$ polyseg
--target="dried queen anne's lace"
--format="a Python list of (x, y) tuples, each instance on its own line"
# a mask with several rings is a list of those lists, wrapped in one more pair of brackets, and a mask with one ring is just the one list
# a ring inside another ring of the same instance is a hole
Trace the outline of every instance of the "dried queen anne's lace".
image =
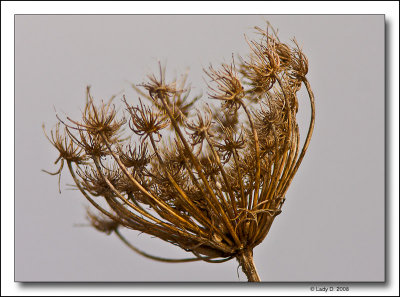
[[(253, 248), (264, 240), (276, 216), (280, 214), (288, 188), (296, 173), (310, 142), (315, 120), (314, 96), (306, 76), (308, 69), (308, 61), (295, 39), (293, 47), (279, 41), (278, 37), (256, 27), (261, 39), (248, 41), (251, 53), (238, 63), (222, 64), (218, 70), (211, 66), (205, 72), (209, 79), (209, 98), (220, 101), (221, 109), (208, 106), (191, 114), (193, 105), (201, 96), (190, 98), (190, 87), (186, 85), (186, 76), (181, 80), (167, 84), (161, 64), (159, 79), (154, 75), (148, 76), (148, 81), (135, 88), (141, 96), (149, 100), (152, 106), (147, 106), (140, 100), (138, 106), (132, 106), (123, 98), (127, 113), (119, 119), (112, 101), (96, 106), (88, 88), (86, 104), (80, 122), (71, 119), (61, 120), (47, 138), (59, 152), (60, 168), (52, 175), (61, 175), (65, 162), (78, 189), (100, 214), (88, 210), (88, 219), (97, 230), (110, 234), (114, 233), (133, 250), (146, 257), (164, 262), (185, 262), (201, 260), (217, 263), (237, 258), (249, 281), (260, 281), (253, 262)], [(194, 258), (180, 259), (167, 259), (151, 255), (139, 250), (126, 240), (119, 231), (122, 227), (146, 233), (176, 245), (193, 254)], [(306, 88), (311, 105), (311, 118), (309, 128), (302, 148), (296, 117), (298, 106), (297, 94), (303, 84)], [(134, 144), (124, 133), (125, 127), (141, 140)], [(166, 142), (161, 138), (166, 132), (170, 141)], [(62, 124), (66, 132), (59, 131)]]

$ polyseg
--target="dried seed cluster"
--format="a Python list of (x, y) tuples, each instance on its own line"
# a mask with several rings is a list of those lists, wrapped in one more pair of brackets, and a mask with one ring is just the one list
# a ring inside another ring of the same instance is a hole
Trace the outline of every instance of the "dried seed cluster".
[[(279, 41), (278, 37), (256, 27), (261, 36), (259, 40), (248, 41), (251, 54), (238, 63), (224, 64), (217, 70), (211, 66), (205, 71), (209, 79), (209, 97), (222, 102), (220, 110), (207, 106), (190, 117), (191, 108), (200, 97), (189, 98), (190, 88), (185, 86), (186, 76), (182, 82), (165, 83), (165, 71), (160, 67), (159, 78), (152, 74), (142, 86), (145, 91), (135, 86), (136, 90), (153, 105), (147, 107), (141, 100), (137, 106), (130, 105), (124, 96), (127, 117), (117, 118), (117, 113), (110, 101), (96, 106), (88, 90), (87, 100), (81, 121), (61, 121), (65, 129), (65, 134), (60, 134), (60, 123), (51, 134), (50, 141), (60, 153), (61, 167), (55, 174), (60, 174), (65, 161), (79, 190), (103, 216), (97, 217), (89, 212), (90, 220), (95, 228), (108, 234), (123, 227), (146, 233), (176, 245), (194, 254), (195, 258), (183, 261), (198, 260), (220, 262), (236, 257), (252, 249), (264, 240), (275, 217), (280, 214), (287, 190), (303, 158), (309, 144), (314, 124), (314, 97), (306, 77), (308, 70), (308, 61), (295, 40), (292, 47)], [(307, 89), (312, 110), (309, 130), (302, 148), (296, 117), (298, 106), (297, 94), (303, 84)], [(140, 142), (133, 144), (130, 138), (122, 138), (122, 129), (126, 125)], [(170, 141), (160, 141), (163, 136), (167, 135)], [(99, 200), (104, 200), (109, 207), (103, 207)], [(239, 260), (243, 267), (247, 265), (245, 260)], [(121, 234), (116, 234), (124, 240)]]

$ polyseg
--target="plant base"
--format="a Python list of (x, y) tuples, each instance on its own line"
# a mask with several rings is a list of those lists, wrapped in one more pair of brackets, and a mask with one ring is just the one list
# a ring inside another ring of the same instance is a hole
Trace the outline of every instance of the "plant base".
[(251, 250), (247, 250), (240, 253), (237, 257), (237, 259), (243, 271), (247, 277), (249, 282), (259, 282), (261, 281), (256, 269), (253, 259), (253, 251)]

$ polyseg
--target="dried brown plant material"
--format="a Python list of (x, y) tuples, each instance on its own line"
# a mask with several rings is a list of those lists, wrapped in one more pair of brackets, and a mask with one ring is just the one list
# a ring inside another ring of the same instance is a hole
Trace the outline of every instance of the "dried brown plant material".
[(155, 134), (160, 138), (160, 131), (165, 128), (169, 125), (169, 119), (161, 113), (143, 105), (142, 101), (139, 98), (140, 105), (135, 107), (129, 106), (125, 99), (124, 103), (127, 105), (127, 109), (131, 117), (129, 125), (130, 129), (136, 134), (141, 136), (144, 135), (143, 142), (149, 135)]
[(241, 71), (243, 75), (247, 80), (247, 83), (252, 87), (247, 91), (260, 95), (266, 92), (272, 88), (276, 80), (277, 75), (282, 71), (281, 61), (276, 40), (271, 35), (267, 35), (266, 41), (249, 41), (246, 39), (251, 50), (248, 60), (245, 60), (241, 67)]
[(148, 147), (147, 143), (142, 143), (132, 148), (131, 144), (126, 145), (123, 147), (118, 147), (118, 154), (120, 159), (124, 166), (128, 168), (132, 167), (139, 171), (143, 171), (147, 164), (149, 164), (151, 157), (149, 154)]
[(232, 65), (222, 64), (221, 69), (215, 70), (211, 65), (208, 70), (209, 71), (204, 70), (207, 75), (216, 86), (216, 87), (209, 85), (210, 92), (209, 93), (210, 98), (224, 101), (223, 108), (235, 111), (240, 107), (241, 101), (244, 96), (244, 89), (236, 71), (236, 67), (233, 60)]
[(91, 224), (95, 229), (108, 235), (118, 229), (119, 223), (109, 219), (107, 217), (93, 214), (90, 210), (87, 210), (87, 216)]
[(196, 115), (196, 119), (191, 121), (187, 121), (186, 120), (185, 125), (189, 131), (188, 133), (190, 136), (192, 146), (195, 146), (199, 144), (202, 145), (203, 142), (206, 137), (207, 133), (209, 135), (213, 133), (210, 131), (212, 123), (212, 112), (208, 105), (205, 111), (207, 112), (203, 115), (198, 111)]
[[(306, 76), (308, 72), (308, 60), (294, 39), (294, 47), (281, 42), (273, 29), (273, 35), (266, 30), (255, 27), (261, 39), (247, 41), (250, 48), (250, 55), (239, 63), (223, 64), (219, 68), (209, 67), (205, 72), (208, 78), (209, 98), (223, 102), (219, 109), (206, 104), (202, 109), (193, 109), (200, 96), (191, 98), (185, 75), (181, 81), (165, 82), (165, 68), (159, 67), (159, 79), (154, 75), (148, 75), (148, 81), (134, 88), (153, 105), (147, 107), (139, 98), (139, 105), (133, 106), (123, 97), (128, 117), (119, 116), (111, 101), (96, 106), (88, 88), (86, 104), (80, 121), (69, 119), (61, 121), (47, 138), (59, 153), (56, 163), (61, 162), (60, 168), (52, 175), (61, 174), (65, 162), (78, 189), (100, 214), (87, 213), (89, 220), (96, 229), (107, 234), (114, 233), (132, 250), (150, 259), (167, 262), (203, 261), (217, 263), (236, 258), (250, 281), (260, 281), (253, 260), (253, 249), (265, 239), (276, 216), (281, 213), (287, 190), (303, 159), (311, 139), (315, 118), (314, 96)], [(136, 230), (164, 240), (193, 254), (192, 258), (178, 259), (167, 259), (149, 254), (136, 248), (118, 231), (122, 228)], [(296, 116), (299, 106), (297, 93), (304, 84), (311, 106), (311, 118), (308, 131), (302, 147)], [(123, 130), (128, 125), (133, 137), (123, 138)], [(60, 133), (61, 124), (65, 126), (65, 134)], [(141, 140), (132, 146), (132, 139)]]
[(87, 101), (84, 110), (82, 114), (82, 122), (79, 122), (69, 119), (71, 123), (77, 126), (73, 128), (81, 131), (85, 131), (94, 137), (98, 137), (103, 134), (109, 141), (113, 141), (113, 138), (118, 138), (118, 133), (120, 132), (120, 128), (125, 124), (126, 120), (124, 119), (117, 120), (116, 117), (117, 112), (116, 111), (114, 105), (111, 104), (113, 98), (107, 103), (101, 102), (101, 104), (98, 108), (94, 105), (94, 101), (90, 93), (90, 87), (87, 88)]
[(165, 79), (165, 68), (164, 70), (159, 62), (159, 71), (160, 77), (157, 79), (155, 75), (153, 74), (147, 76), (149, 81), (146, 83), (144, 83), (140, 86), (142, 86), (148, 91), (150, 98), (155, 99), (163, 97), (164, 98), (172, 96), (170, 95), (174, 96), (178, 93), (180, 93), (184, 90), (177, 89), (177, 85), (176, 81), (174, 81), (168, 84), (166, 84)]
[(56, 172), (52, 173), (48, 171), (44, 170), (43, 171), (51, 175), (59, 175), (58, 186), (59, 184), (59, 192), (61, 193), (60, 183), (61, 177), (61, 173), (64, 166), (64, 161), (71, 162), (77, 164), (84, 164), (88, 156), (85, 156), (81, 147), (75, 145), (73, 141), (68, 136), (66, 127), (64, 134), (60, 134), (60, 123), (57, 123), (54, 131), (51, 131), (50, 137), (46, 134), (44, 123), (42, 126), (44, 133), (46, 137), (52, 145), (56, 148), (59, 153), (58, 157), (54, 163), (57, 164), (60, 160), (60, 167)]
[[(176, 89), (178, 90), (175, 92), (170, 92), (171, 96), (167, 97), (168, 104), (172, 106), (172, 110), (173, 116), (177, 123), (182, 124), (189, 115), (190, 111), (194, 105), (202, 96), (201, 94), (194, 97), (190, 97), (191, 89), (190, 84), (187, 84), (188, 73), (185, 73), (180, 80), (173, 80), (172, 86), (166, 87), (171, 90)], [(136, 86), (137, 85), (132, 84), (133, 89), (141, 96), (151, 101), (154, 107), (156, 107), (159, 111), (164, 112), (164, 110), (161, 102), (153, 100), (156, 98), (156, 92), (152, 91), (151, 94), (145, 92), (137, 86), (145, 86), (146, 90), (154, 90), (154, 86), (152, 87), (148, 84), (143, 84)], [(157, 86), (163, 83), (156, 79), (154, 75), (150, 75)], [(163, 79), (165, 71), (165, 67), (162, 69), (160, 64), (160, 77)]]
[(57, 123), (54, 131), (51, 131), (51, 137), (48, 136), (45, 131), (45, 127), (43, 124), (43, 129), (46, 137), (53, 146), (57, 149), (59, 153), (59, 157), (56, 159), (55, 164), (59, 161), (63, 162), (64, 160), (73, 162), (79, 164), (83, 163), (86, 158), (83, 154), (82, 149), (74, 144), (72, 140), (68, 138), (67, 133), (61, 134), (60, 131), (60, 123)]
[(243, 132), (242, 130), (238, 135), (231, 127), (225, 128), (222, 123), (220, 123), (223, 137), (221, 142), (220, 143), (216, 142), (215, 145), (222, 156), (222, 160), (227, 163), (233, 155), (238, 154), (238, 151), (242, 150), (245, 146), (246, 142), (244, 139)]

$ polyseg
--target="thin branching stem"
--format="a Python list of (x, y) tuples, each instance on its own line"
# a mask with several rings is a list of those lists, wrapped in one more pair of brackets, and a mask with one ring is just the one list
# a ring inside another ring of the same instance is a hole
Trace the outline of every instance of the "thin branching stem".
[[(235, 198), (233, 193), (231, 187), (230, 183), (228, 179), (225, 171), (218, 154), (215, 150), (214, 146), (207, 132), (206, 131), (205, 136), (208, 144), (212, 152), (216, 162), (219, 168), (224, 181), (227, 188), (231, 204), (231, 205), (228, 209), (230, 212), (233, 208), (233, 217), (237, 216), (237, 208)], [(228, 203), (225, 204), (229, 205)]]
[(167, 212), (166, 213), (170, 218), (171, 222), (175, 222), (179, 225), (188, 225), (188, 224), (185, 219), (180, 216), (173, 210), (163, 201), (162, 200), (155, 197), (145, 189), (143, 187), (129, 172), (127, 169), (120, 160), (118, 156), (116, 155), (111, 147), (111, 145), (108, 141), (105, 136), (101, 134), (105, 143), (111, 154), (123, 172), (132, 182), (141, 191), (149, 198), (153, 201), (162, 209)]
[(242, 106), (247, 116), (253, 134), (255, 146), (256, 168), (255, 182), (254, 191), (254, 196), (250, 202), (249, 200), (249, 209), (254, 209), (258, 202), (258, 201), (260, 182), (261, 163), (260, 158), (260, 146), (258, 137), (258, 133), (254, 125), (253, 119), (245, 104), (241, 101), (241, 106)]
[(152, 135), (149, 135), (150, 141), (152, 145), (154, 151), (157, 157), (164, 172), (167, 176), (167, 177), (173, 186), (178, 192), (181, 199), (185, 204), (186, 205), (190, 206), (186, 209), (193, 214), (194, 218), (195, 218), (204, 225), (210, 227), (211, 227), (211, 223), (201, 212), (198, 208), (190, 199), (186, 194), (183, 189), (179, 186), (172, 176), (168, 171), (159, 153), (153, 137)]
[(210, 194), (214, 201), (216, 205), (209, 203), (222, 217), (224, 223), (228, 230), (232, 236), (236, 244), (240, 246), (242, 245), (235, 231), (226, 214), (219, 203), (207, 180), (202, 171), (199, 162), (192, 152), (175, 119), (172, 115), (172, 113), (167, 103), (165, 98), (161, 97), (162, 102), (167, 113), (170, 118), (173, 125), (187, 151), (189, 152), (189, 155), (199, 175)]
[(134, 246), (117, 230), (113, 231), (119, 239), (127, 246), (132, 250), (137, 253), (147, 258), (158, 261), (162, 262), (173, 263), (180, 263), (191, 262), (214, 259), (214, 257), (199, 257), (193, 258), (173, 259), (165, 258), (152, 255), (149, 254), (139, 249)]
[[(144, 216), (158, 224), (162, 226), (168, 230), (175, 232), (182, 232), (178, 230), (178, 229), (171, 225), (166, 224), (162, 221), (156, 218), (147, 212), (142, 210), (134, 205), (123, 196), (112, 184), (108, 179), (102, 172), (98, 159), (94, 158), (94, 163), (99, 173), (108, 185), (113, 192), (122, 200), (133, 209)], [(138, 221), (150, 228), (156, 228), (156, 225), (141, 218), (134, 214), (135, 213), (130, 212), (127, 217), (132, 216)], [(187, 226), (188, 230), (195, 232), (203, 233), (198, 226), (193, 223), (192, 222), (192, 226)], [(187, 233), (189, 237), (193, 238), (191, 234)], [(126, 208), (121, 208), (122, 211), (126, 210)]]
[(307, 150), (313, 133), (315, 122), (315, 101), (313, 92), (309, 83), (307, 79), (305, 77), (303, 81), (303, 82), (306, 86), (310, 101), (311, 109), (311, 117), (309, 127), (306, 138), (305, 142), (302, 149), (299, 157), (293, 170), (291, 171), (290, 176), (284, 188), (284, 192), (285, 194), (287, 190), (289, 185), (297, 171), (304, 157)]

